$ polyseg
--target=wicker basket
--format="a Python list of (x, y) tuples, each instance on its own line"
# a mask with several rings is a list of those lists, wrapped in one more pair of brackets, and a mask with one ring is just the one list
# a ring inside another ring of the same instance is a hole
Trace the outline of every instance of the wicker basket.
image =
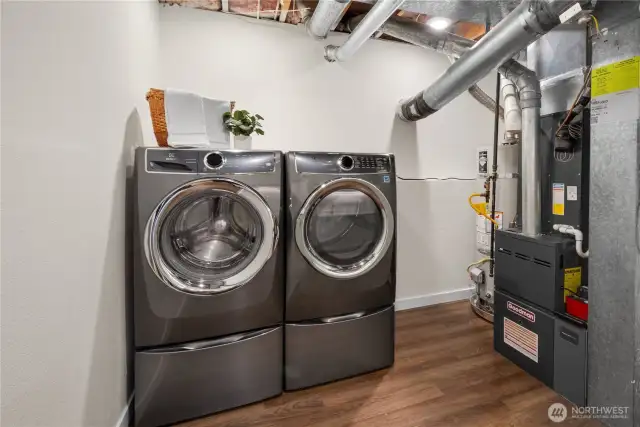
[[(149, 105), (153, 128), (156, 139), (159, 146), (164, 147), (168, 147), (168, 135), (164, 102), (164, 91), (159, 89), (151, 88), (146, 95), (146, 100), (148, 101)], [(234, 111), (235, 102), (231, 100), (230, 105), (231, 111)]]

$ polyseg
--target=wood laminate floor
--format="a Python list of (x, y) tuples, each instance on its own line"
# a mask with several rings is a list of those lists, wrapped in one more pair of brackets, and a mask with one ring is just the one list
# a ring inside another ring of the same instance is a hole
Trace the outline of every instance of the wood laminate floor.
[(492, 343), (492, 326), (473, 315), (466, 301), (398, 312), (396, 326), (396, 361), (392, 368), (358, 377), (283, 395), (266, 401), (181, 424), (182, 427), (263, 427), (267, 426), (290, 427), (316, 426), (321, 427), (412, 427), (416, 426), (443, 427), (532, 427), (536, 426), (591, 427), (602, 426), (599, 422), (592, 420), (570, 419), (556, 425), (548, 419), (547, 411), (550, 404), (557, 402), (569, 403), (544, 385), (495, 352)]

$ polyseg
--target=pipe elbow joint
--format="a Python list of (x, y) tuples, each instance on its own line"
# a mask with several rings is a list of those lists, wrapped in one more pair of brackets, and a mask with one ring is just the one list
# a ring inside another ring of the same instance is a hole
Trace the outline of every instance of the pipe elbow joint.
[(541, 105), (541, 91), (539, 79), (534, 71), (524, 66), (515, 60), (511, 59), (499, 67), (499, 72), (506, 78), (512, 81), (518, 89), (520, 97), (520, 105), (522, 109), (540, 107)]

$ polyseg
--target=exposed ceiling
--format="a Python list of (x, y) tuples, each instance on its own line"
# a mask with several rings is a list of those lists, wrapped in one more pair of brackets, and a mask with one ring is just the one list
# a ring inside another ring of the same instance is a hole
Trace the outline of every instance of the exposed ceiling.
[[(496, 0), (492, 1), (474, 0), (417, 0), (405, 2), (396, 15), (407, 19), (411, 19), (424, 23), (431, 17), (445, 17), (451, 19), (454, 23), (448, 31), (470, 39), (477, 39), (484, 35), (486, 23), (495, 24), (519, 4), (521, 0)], [(297, 25), (303, 22), (305, 18), (311, 15), (319, 0), (158, 0), (163, 4), (183, 6), (214, 11), (230, 13), (263, 19), (276, 20), (280, 22)], [(360, 0), (351, 2), (342, 19), (335, 29), (337, 31), (346, 31), (345, 21), (354, 16), (367, 13), (376, 0)]]

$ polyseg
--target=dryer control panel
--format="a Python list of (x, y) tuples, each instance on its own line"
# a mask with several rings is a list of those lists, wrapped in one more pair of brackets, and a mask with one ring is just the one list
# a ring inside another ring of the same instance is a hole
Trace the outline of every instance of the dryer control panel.
[(390, 173), (392, 169), (393, 156), (381, 154), (365, 154), (317, 153), (296, 153), (296, 169), (298, 173), (354, 174), (365, 173)]

